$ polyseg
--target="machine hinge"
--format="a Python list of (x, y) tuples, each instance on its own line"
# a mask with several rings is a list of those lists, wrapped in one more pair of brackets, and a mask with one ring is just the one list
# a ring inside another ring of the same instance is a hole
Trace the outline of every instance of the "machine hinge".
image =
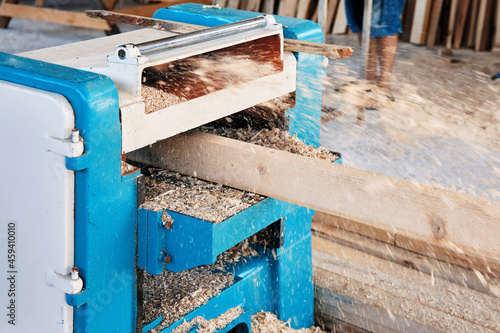
[(84, 146), (83, 141), (79, 134), (79, 130), (73, 128), (72, 132), (71, 137), (66, 139), (62, 139), (49, 136), (44, 136), (44, 146), (45, 150), (53, 152), (64, 156), (71, 157), (77, 157), (82, 155), (84, 150)]
[(61, 274), (54, 271), (51, 271), (47, 273), (46, 281), (49, 286), (52, 286), (63, 292), (67, 294), (76, 294), (80, 292), (83, 288), (83, 280), (79, 277), (78, 268), (74, 267), (69, 274)]

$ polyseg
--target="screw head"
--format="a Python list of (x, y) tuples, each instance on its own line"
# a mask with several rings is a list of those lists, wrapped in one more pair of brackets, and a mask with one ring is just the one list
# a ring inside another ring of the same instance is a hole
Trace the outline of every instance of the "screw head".
[(121, 48), (118, 52), (118, 56), (121, 60), (125, 60), (126, 58), (126, 51), (122, 49)]

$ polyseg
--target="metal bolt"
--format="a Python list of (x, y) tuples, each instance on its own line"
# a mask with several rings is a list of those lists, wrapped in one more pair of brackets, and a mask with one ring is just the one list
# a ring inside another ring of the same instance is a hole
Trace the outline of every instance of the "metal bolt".
[(126, 58), (126, 51), (122, 49), (121, 48), (118, 52), (118, 56), (121, 60), (125, 60)]
[(166, 263), (169, 263), (171, 260), (172, 259), (170, 255), (168, 255), (164, 252), (162, 252), (159, 257), (159, 260)]
[(71, 141), (74, 143), (76, 143), (80, 141), (79, 132), (79, 130), (77, 129), (73, 129), (71, 135)]
[(161, 217), (160, 223), (162, 227), (166, 227), (164, 228), (169, 229), (171, 228), (174, 221), (172, 217), (166, 212), (164, 212)]
[(71, 271), (71, 279), (74, 280), (78, 280), (79, 278), (79, 269), (77, 267), (73, 267)]

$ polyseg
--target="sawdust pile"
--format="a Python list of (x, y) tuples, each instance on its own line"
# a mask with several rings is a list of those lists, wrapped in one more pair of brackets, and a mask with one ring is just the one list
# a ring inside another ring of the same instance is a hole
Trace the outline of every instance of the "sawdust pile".
[(282, 71), (282, 64), (278, 65), (274, 62), (265, 62), (258, 59), (253, 59), (250, 55), (210, 52), (199, 55), (156, 66), (146, 68), (143, 73), (141, 95), (145, 105), (145, 113), (147, 114), (224, 89), (230, 89), (259, 78)]
[(165, 170), (159, 170), (146, 178), (146, 201), (141, 207), (149, 210), (158, 211), (165, 209), (214, 223), (219, 223), (261, 201), (266, 197), (257, 194), (236, 189), (219, 184), (198, 179), (194, 177), (184, 176), (178, 173)]
[(318, 159), (327, 160), (332, 162), (338, 159), (339, 155), (321, 147), (318, 148), (307, 145), (294, 135), (292, 136), (289, 132), (278, 129), (265, 129), (259, 130), (247, 129), (215, 128), (214, 127), (201, 127), (201, 131), (218, 135), (261, 146), (304, 156)]
[(289, 324), (279, 320), (275, 314), (268, 312), (261, 311), (261, 312), (254, 314), (251, 319), (252, 329), (252, 333), (320, 333), (324, 332), (318, 327), (314, 327), (299, 329), (298, 330), (290, 328)]
[[(226, 263), (236, 262), (258, 254), (253, 248), (249, 246), (248, 241), (244, 241), (218, 256), (217, 261), (211, 265), (204, 265), (177, 273), (174, 273), (166, 270), (157, 276), (155, 276), (143, 271), (144, 276), (143, 293), (144, 297), (143, 302), (144, 323), (149, 323), (162, 316), (163, 320), (161, 324), (155, 328), (152, 332), (158, 332), (171, 325), (185, 316), (189, 313), (207, 302), (212, 298), (220, 294), (223, 289), (231, 285), (234, 281), (234, 275), (225, 272)], [(211, 327), (218, 323), (212, 323), (206, 327)], [(219, 318), (221, 322), (224, 318)]]
[(145, 113), (148, 114), (171, 106), (177, 104), (187, 101), (187, 98), (179, 97), (175, 95), (156, 88), (145, 85), (142, 85), (141, 93), (141, 97), (145, 105)]
[(197, 333), (212, 333), (216, 331), (224, 328), (230, 323), (239, 317), (244, 311), (239, 307), (235, 307), (228, 310), (214, 319), (208, 320), (200, 316), (194, 318), (188, 322), (185, 321), (180, 325), (170, 332), (175, 333), (182, 333), (187, 332), (195, 326), (199, 326), (196, 330)]

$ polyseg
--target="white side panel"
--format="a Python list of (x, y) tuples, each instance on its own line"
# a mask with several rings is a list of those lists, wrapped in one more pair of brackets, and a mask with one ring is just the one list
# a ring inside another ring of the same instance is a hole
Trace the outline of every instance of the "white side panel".
[(280, 96), (296, 90), (296, 58), (291, 52), (284, 52), (284, 68), (283, 72), (259, 78), (247, 83), (214, 92), (149, 114), (145, 114), (143, 103), (134, 104), (121, 108), (122, 132), (122, 151), (126, 153), (194, 128)]
[(65, 293), (49, 285), (53, 272), (67, 274), (73, 266), (74, 242), (74, 174), (65, 168), (65, 156), (44, 150), (44, 136), (51, 136), (57, 138), (69, 138), (74, 127), (74, 117), (72, 108), (65, 98), (59, 95), (9, 83), (0, 80), (0, 154), (1, 158), (0, 169), (0, 332), (73, 332), (73, 310), (66, 302)]

